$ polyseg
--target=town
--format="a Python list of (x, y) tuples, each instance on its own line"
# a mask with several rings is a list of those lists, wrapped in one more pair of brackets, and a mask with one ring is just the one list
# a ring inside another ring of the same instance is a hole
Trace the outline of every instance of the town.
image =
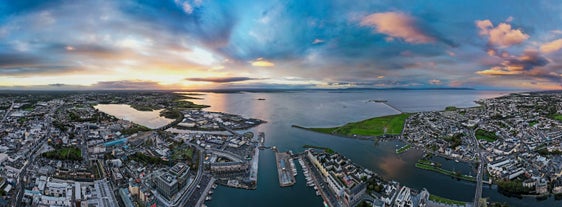
[(540, 195), (557, 194), (562, 193), (562, 159), (561, 155), (562, 127), (562, 93), (543, 92), (541, 93), (521, 93), (495, 98), (476, 101), (480, 106), (461, 109), (449, 106), (445, 111), (414, 113), (407, 119), (401, 138), (415, 147), (421, 149), (431, 154), (469, 163), (479, 163), (484, 166), (489, 175), (488, 183), (496, 183), (502, 191), (515, 195), (528, 194)]
[[(495, 184), (502, 191), (511, 195), (530, 195), (543, 196), (562, 193), (562, 101), (562, 95), (557, 93), (522, 93), (476, 101), (480, 106), (468, 108), (447, 107), (444, 111), (411, 113), (404, 116), (403, 129), (397, 134), (383, 135), (378, 138), (398, 138), (406, 144), (395, 150), (397, 154), (413, 149), (424, 151), (426, 155), (416, 163), (416, 167), (442, 173), (477, 184), (474, 203), (454, 201), (431, 194), (428, 190), (409, 188), (396, 181), (386, 180), (376, 173), (362, 167), (329, 148), (307, 145), (303, 153), (279, 152), (275, 146), (265, 146), (265, 133), (247, 130), (266, 122), (262, 120), (231, 114), (201, 110), (206, 107), (189, 101), (192, 95), (164, 92), (54, 92), (50, 94), (4, 93), (0, 99), (1, 135), (0, 150), (0, 206), (205, 206), (205, 202), (211, 199), (217, 185), (252, 190), (258, 187), (258, 168), (260, 150), (274, 150), (276, 159), (279, 185), (285, 187), (295, 185), (297, 173), (296, 161), (300, 164), (307, 185), (314, 188), (326, 206), (476, 206), (487, 202), (481, 199), (482, 184)], [(95, 107), (101, 104), (126, 104), (140, 111), (161, 110), (160, 115), (168, 118), (171, 123), (151, 128), (104, 113)], [(475, 165), (476, 176), (465, 175), (441, 169), (439, 163), (432, 160), (431, 155)]]
[[(262, 146), (266, 135), (262, 132), (258, 136), (251, 132), (240, 134), (233, 130), (250, 128), (265, 122), (257, 119), (247, 119), (237, 115), (198, 110), (206, 106), (187, 101), (183, 95), (169, 92), (87, 92), (83, 93), (61, 92), (40, 95), (31, 92), (18, 94), (6, 93), (0, 99), (0, 134), (1, 138), (0, 149), (1, 174), (0, 206), (194, 206), (203, 206), (205, 201), (212, 199), (213, 189), (220, 185), (248, 189), (256, 189), (259, 152), (258, 146)], [(98, 104), (129, 104), (140, 111), (165, 110), (160, 114), (175, 119), (172, 123), (153, 129), (103, 113), (93, 107)], [(198, 130), (190, 133), (172, 133), (192, 123), (188, 128)]]

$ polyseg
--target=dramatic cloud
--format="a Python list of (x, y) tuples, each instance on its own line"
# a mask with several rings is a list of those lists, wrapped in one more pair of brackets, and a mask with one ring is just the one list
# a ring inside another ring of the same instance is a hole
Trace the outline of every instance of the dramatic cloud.
[(386, 40), (392, 40), (392, 38), (398, 38), (402, 39), (407, 42), (412, 43), (427, 43), (434, 42), (435, 38), (432, 37), (425, 33), (417, 27), (416, 23), (414, 18), (406, 14), (399, 12), (385, 12), (383, 13), (376, 13), (369, 15), (365, 17), (361, 20), (360, 25), (365, 26), (373, 27), (376, 32), (385, 34), (390, 36), (391, 38)]
[[(337, 0), (297, 0), (275, 1), (228, 0), (216, 1), (192, 0), (142, 1), (112, 1), (26, 0), (0, 4), (0, 87), (20, 86), (27, 89), (29, 85), (51, 89), (142, 88), (168, 89), (173, 88), (190, 89), (207, 88), (264, 87), (436, 87), (437, 79), (444, 86), (487, 88), (519, 86), (522, 81), (531, 88), (560, 85), (562, 58), (558, 56), (562, 31), (560, 16), (561, 8), (544, 6), (541, 2), (529, 4), (511, 4), (508, 11), (503, 3), (475, 0), (460, 4), (448, 1), (431, 4), (416, 1), (405, 4), (397, 1), (360, 1), (350, 4)], [(525, 49), (537, 49), (532, 55)], [(467, 23), (476, 23), (474, 27), (466, 27)], [(490, 20), (505, 21), (494, 24)], [(209, 79), (204, 77), (231, 77)], [(485, 17), (489, 20), (474, 21)], [(484, 3), (488, 6), (481, 10)]]
[(550, 42), (548, 42), (540, 46), (540, 51), (544, 53), (552, 53), (557, 51), (561, 49), (562, 49), (562, 39), (558, 39)]
[(257, 78), (243, 77), (218, 77), (216, 78), (186, 78), (185, 80), (189, 81), (202, 82), (224, 83), (237, 82), (247, 81), (254, 80), (262, 80)]
[(515, 44), (519, 44), (528, 39), (530, 37), (519, 29), (512, 29), (510, 24), (505, 23), (501, 23), (495, 28), (490, 20), (476, 20), (476, 26), (480, 29), (479, 34), (483, 36), (488, 36), (489, 44), (505, 48)]
[(503, 60), (500, 65), (491, 67), (490, 69), (480, 71), (476, 72), (481, 75), (528, 75), (532, 76), (537, 75), (543, 75), (541, 74), (537, 74), (536, 71), (531, 71), (537, 67), (546, 66), (549, 62), (546, 58), (542, 57), (537, 51), (531, 50), (526, 50), (522, 56), (516, 57), (511, 57), (511, 56), (503, 58)]

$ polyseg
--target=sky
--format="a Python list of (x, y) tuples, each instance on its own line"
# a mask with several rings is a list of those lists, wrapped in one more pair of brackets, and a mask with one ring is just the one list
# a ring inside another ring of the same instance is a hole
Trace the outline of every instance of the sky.
[(144, 0), (95, 1), (55, 0), (0, 0), (0, 89), (43, 89), (47, 90), (102, 89), (195, 89), (240, 88), (422, 88), (462, 87), (481, 89), (508, 89), (545, 90), (562, 89), (562, 4), (556, 1), (499, 1), (477, 0), (466, 1), (332, 0)]

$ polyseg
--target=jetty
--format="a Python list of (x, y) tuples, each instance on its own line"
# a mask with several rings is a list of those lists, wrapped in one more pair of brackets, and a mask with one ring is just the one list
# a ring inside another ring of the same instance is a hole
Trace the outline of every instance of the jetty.
[(400, 113), (404, 113), (404, 112), (392, 105), (387, 102), (377, 102), (383, 104), (389, 107), (394, 110), (398, 111)]

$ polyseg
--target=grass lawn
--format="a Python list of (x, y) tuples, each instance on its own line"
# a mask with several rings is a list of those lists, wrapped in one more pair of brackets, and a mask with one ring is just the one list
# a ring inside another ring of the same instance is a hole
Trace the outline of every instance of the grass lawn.
[(551, 117), (555, 120), (562, 121), (562, 114), (556, 114)]
[(495, 134), (495, 133), (484, 130), (478, 129), (475, 133), (476, 138), (479, 140), (485, 140), (489, 142), (493, 142), (497, 140), (498, 138)]
[(445, 198), (431, 194), (430, 195), (429, 200), (440, 203), (447, 204), (457, 205), (464, 206), (465, 204), (465, 202), (453, 200)]
[(357, 122), (349, 123), (339, 127), (327, 128), (309, 128), (311, 130), (322, 133), (343, 135), (350, 136), (358, 135), (361, 136), (379, 136), (387, 134), (388, 135), (398, 135), (402, 132), (405, 121), (411, 114), (403, 113), (402, 114), (385, 116), (381, 117), (377, 117)]

